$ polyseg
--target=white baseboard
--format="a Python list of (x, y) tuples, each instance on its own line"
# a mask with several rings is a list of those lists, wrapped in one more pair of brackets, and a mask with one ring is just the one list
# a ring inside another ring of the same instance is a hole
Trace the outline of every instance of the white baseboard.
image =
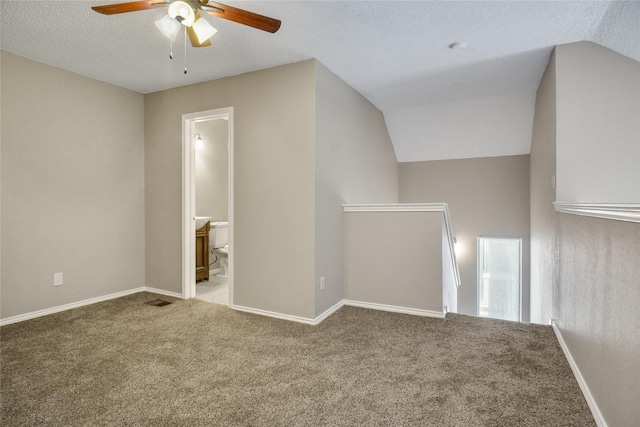
[[(309, 318), (236, 305), (230, 305), (229, 307), (235, 310), (312, 325), (317, 325), (345, 305), (377, 310), (430, 317), (443, 318), (446, 313), (403, 307), (349, 300), (342, 300), (337, 303), (315, 318)], [(0, 319), (0, 326), (11, 324), (68, 310), (113, 299), (141, 292), (147, 292), (183, 299), (183, 295), (179, 293), (168, 291), (147, 286), (142, 287), (76, 302), (23, 314), (14, 316), (4, 319)]]
[(237, 305), (228, 305), (231, 309), (264, 316), (269, 317), (301, 323), (311, 325), (315, 325), (315, 319), (308, 318), (299, 316), (291, 315), (275, 312)]
[(414, 315), (428, 317), (441, 318), (445, 318), (445, 313), (442, 312), (405, 307), (382, 304), (365, 302), (350, 300), (343, 300), (344, 305), (371, 309), (391, 312)]
[(599, 427), (607, 427), (607, 424), (603, 417), (595, 400), (589, 389), (589, 388), (576, 363), (572, 356), (559, 328), (553, 319), (551, 319), (550, 323), (554, 331), (559, 343), (576, 379), (589, 407), (596, 422)]
[(314, 319), (263, 310), (242, 306), (234, 305), (229, 307), (235, 310), (286, 320), (312, 325), (317, 325), (345, 305), (377, 310), (406, 314), (428, 317), (441, 318), (445, 318), (445, 313), (427, 310), (388, 305), (350, 300), (342, 300), (318, 316)]
[(315, 326), (319, 324), (334, 313), (342, 307), (344, 306), (344, 300), (342, 300), (337, 303), (315, 318), (314, 322)]
[(114, 299), (141, 292), (147, 292), (183, 299), (182, 294), (145, 286), (102, 296), (97, 297), (49, 308), (14, 316), (4, 319), (0, 319), (0, 326), (6, 325), (36, 318), (65, 311)]
[(180, 299), (184, 299), (183, 294), (164, 290), (146, 286), (143, 289), (143, 291), (172, 297)]
[(76, 308), (118, 298), (140, 292), (145, 291), (145, 287), (140, 287), (103, 296), (92, 298), (55, 307), (39, 310), (32, 312), (14, 316), (0, 320), (0, 326), (2, 326), (27, 320), (36, 318)]
[(315, 318), (314, 319), (297, 316), (242, 306), (234, 305), (229, 307), (235, 310), (291, 321), (312, 325), (317, 325), (345, 305), (377, 310), (406, 314), (428, 317), (441, 318), (445, 318), (445, 313), (427, 310), (380, 304), (349, 300), (342, 300)]

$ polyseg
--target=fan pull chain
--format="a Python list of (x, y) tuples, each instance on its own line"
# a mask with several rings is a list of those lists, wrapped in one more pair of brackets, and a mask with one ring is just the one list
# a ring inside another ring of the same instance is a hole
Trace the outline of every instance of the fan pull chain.
[(173, 39), (170, 39), (170, 53), (169, 57), (172, 61), (173, 57)]
[(185, 25), (184, 30), (184, 74), (187, 74), (187, 30)]

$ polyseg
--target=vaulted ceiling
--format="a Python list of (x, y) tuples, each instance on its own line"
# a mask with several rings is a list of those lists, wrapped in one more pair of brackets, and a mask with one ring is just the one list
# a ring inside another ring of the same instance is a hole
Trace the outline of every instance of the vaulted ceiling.
[[(593, 41), (640, 62), (640, 1), (235, 1), (224, 2), (231, 5), (282, 20), (279, 32), (272, 34), (207, 15), (207, 20), (218, 29), (210, 48), (186, 48), (187, 75), (183, 73), (186, 55), (181, 34), (173, 45), (174, 59), (169, 60), (170, 44), (153, 23), (167, 13), (165, 8), (108, 16), (91, 11), (91, 6), (120, 2), (112, 0), (1, 0), (1, 48), (9, 52), (142, 93), (147, 93), (309, 59), (314, 57), (383, 111), (399, 162), (519, 154), (529, 153), (535, 93), (554, 45), (580, 41)], [(453, 42), (466, 42), (465, 49), (450, 49)]]

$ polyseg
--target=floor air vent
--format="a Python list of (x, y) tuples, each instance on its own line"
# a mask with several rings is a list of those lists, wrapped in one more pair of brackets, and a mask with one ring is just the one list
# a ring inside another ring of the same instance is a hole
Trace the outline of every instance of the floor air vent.
[(165, 300), (159, 299), (154, 299), (156, 300), (149, 301), (144, 304), (146, 304), (158, 307), (167, 306), (165, 305), (173, 304), (170, 302)]

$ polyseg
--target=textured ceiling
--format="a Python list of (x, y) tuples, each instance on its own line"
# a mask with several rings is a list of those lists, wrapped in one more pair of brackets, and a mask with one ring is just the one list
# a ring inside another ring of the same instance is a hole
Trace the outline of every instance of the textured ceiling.
[[(93, 12), (90, 6), (118, 2), (107, 0), (1, 0), (1, 45), (3, 50), (142, 93), (147, 93), (313, 58), (317, 59), (373, 103), (385, 114), (398, 160), (409, 161), (527, 153), (530, 135), (513, 135), (483, 147), (476, 141), (467, 141), (462, 134), (457, 147), (447, 148), (447, 134), (436, 140), (425, 137), (425, 123), (436, 123), (437, 111), (450, 112), (440, 123), (455, 123), (456, 111), (472, 114), (473, 109), (483, 109), (483, 98), (499, 112), (507, 99), (514, 103), (513, 111), (521, 111), (514, 121), (531, 122), (535, 92), (554, 45), (584, 40), (593, 41), (640, 61), (640, 1), (454, 1), (228, 1), (224, 3), (283, 20), (281, 29), (274, 35), (210, 16), (206, 18), (220, 31), (212, 38), (212, 47), (200, 49), (187, 48), (187, 74), (182, 73), (185, 61), (182, 36), (173, 45), (174, 60), (169, 60), (170, 43), (156, 28), (153, 22), (165, 14), (166, 9), (143, 11), (120, 15), (106, 16)], [(447, 45), (457, 41), (467, 41), (467, 49), (451, 50)], [(495, 139), (490, 133), (484, 140)]]

